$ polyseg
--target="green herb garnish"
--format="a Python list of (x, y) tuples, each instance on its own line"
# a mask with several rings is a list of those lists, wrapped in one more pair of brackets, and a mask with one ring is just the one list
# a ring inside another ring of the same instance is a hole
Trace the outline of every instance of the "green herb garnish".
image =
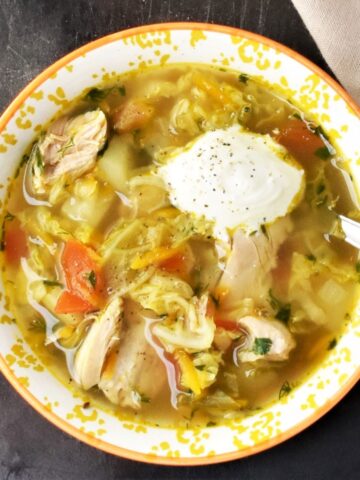
[(270, 351), (273, 341), (269, 338), (255, 338), (252, 351), (256, 354), (259, 355), (265, 355)]
[(102, 101), (109, 93), (109, 89), (105, 89), (93, 88), (85, 95), (85, 99), (89, 100), (96, 103)]
[(248, 75), (243, 73), (241, 74), (240, 74), (238, 78), (240, 82), (246, 85), (249, 79)]
[(316, 257), (312, 254), (308, 254), (307, 256), (306, 254), (306, 258), (310, 261), (314, 262), (316, 261)]
[(74, 141), (74, 137), (73, 136), (68, 139), (68, 140), (63, 146), (58, 149), (58, 153), (60, 153), (63, 158), (64, 156), (66, 151), (72, 147), (76, 146), (75, 145)]
[(292, 387), (290, 385), (288, 381), (285, 381), (281, 387), (279, 393), (279, 400), (283, 398), (284, 397), (288, 396), (291, 391), (292, 391)]
[(281, 321), (286, 324), (287, 324), (290, 319), (291, 315), (291, 308), (290, 304), (285, 304), (282, 308), (281, 307), (275, 316), (275, 318)]
[(18, 166), (14, 176), (14, 178), (17, 178), (19, 174), (22, 167), (27, 163), (29, 159), (29, 155), (25, 154), (24, 154), (19, 165)]
[(87, 274), (87, 278), (90, 283), (95, 290), (96, 287), (96, 281), (97, 281), (95, 272), (92, 270)]
[(292, 114), (292, 117), (302, 121), (302, 119), (299, 113), (295, 112)]
[(287, 324), (290, 319), (291, 315), (291, 304), (287, 303), (284, 303), (274, 296), (272, 291), (270, 288), (269, 293), (269, 302), (272, 308), (276, 311), (275, 318)]
[(44, 171), (45, 166), (42, 154), (41, 155), (40, 149), (38, 144), (36, 144), (35, 149), (35, 161), (36, 165), (39, 169), (42, 174)]
[(117, 93), (122, 96), (126, 96), (126, 90), (124, 86), (119, 86), (117, 87), (113, 87), (101, 89), (97, 88), (96, 87), (92, 89), (85, 95), (85, 99), (90, 101), (94, 103), (98, 103), (105, 99), (109, 94), (113, 93)]
[(329, 343), (327, 349), (327, 350), (331, 350), (335, 348), (337, 344), (337, 342), (336, 338), (333, 338)]
[(331, 158), (331, 153), (326, 146), (322, 147), (321, 147), (314, 151), (315, 155), (323, 160), (327, 160), (330, 156)]
[(355, 268), (356, 272), (360, 274), (360, 261), (357, 261), (355, 265)]

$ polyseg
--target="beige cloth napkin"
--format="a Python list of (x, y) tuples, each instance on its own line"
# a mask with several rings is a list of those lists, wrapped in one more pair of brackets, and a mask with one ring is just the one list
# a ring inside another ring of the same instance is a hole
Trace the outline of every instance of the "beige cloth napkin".
[(317, 44), (323, 56), (338, 79), (348, 91), (356, 101), (360, 104), (360, 0), (292, 0), (307, 27)]

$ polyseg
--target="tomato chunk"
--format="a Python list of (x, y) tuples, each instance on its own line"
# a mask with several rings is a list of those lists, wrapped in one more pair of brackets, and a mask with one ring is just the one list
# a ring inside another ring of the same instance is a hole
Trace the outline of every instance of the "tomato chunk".
[(4, 241), (5, 261), (9, 264), (15, 266), (19, 264), (21, 258), (27, 256), (28, 252), (27, 241), (27, 237), (25, 231), (21, 227), (19, 222), (15, 218), (10, 222), (6, 222), (4, 234)]
[(297, 119), (291, 119), (286, 124), (274, 138), (282, 145), (295, 157), (301, 161), (312, 160), (318, 150), (324, 148), (325, 145), (322, 139), (308, 128), (305, 123)]

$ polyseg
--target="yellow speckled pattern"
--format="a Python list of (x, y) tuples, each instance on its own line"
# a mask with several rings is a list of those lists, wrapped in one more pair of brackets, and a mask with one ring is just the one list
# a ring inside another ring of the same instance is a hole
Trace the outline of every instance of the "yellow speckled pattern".
[[(189, 24), (175, 24), (144, 27), (106, 37), (84, 47), (53, 66), (23, 92), (0, 120), (0, 183), (6, 185), (25, 150), (40, 130), (56, 113), (84, 90), (102, 81), (108, 81), (127, 71), (151, 66), (183, 62), (200, 63), (231, 68), (255, 77), (265, 85), (289, 99), (321, 124), (348, 164), (358, 189), (360, 180), (360, 150), (359, 146), (360, 121), (355, 106), (345, 101), (343, 91), (308, 62), (274, 43), (251, 34), (224, 27)], [(6, 299), (1, 294), (0, 305), (0, 365), (5, 375), (25, 398), (48, 419), (69, 433), (86, 442), (110, 452), (131, 458), (155, 463), (180, 464), (213, 463), (247, 455), (271, 446), (299, 431), (327, 411), (358, 380), (360, 368), (360, 305), (356, 306), (336, 347), (330, 351), (322, 366), (287, 396), (273, 403), (263, 410), (251, 412), (218, 426), (177, 430), (146, 425), (88, 406), (85, 394), (81, 397), (65, 387), (47, 370), (21, 337), (17, 326), (7, 308)], [(1, 205), (6, 197), (6, 187), (0, 190)]]

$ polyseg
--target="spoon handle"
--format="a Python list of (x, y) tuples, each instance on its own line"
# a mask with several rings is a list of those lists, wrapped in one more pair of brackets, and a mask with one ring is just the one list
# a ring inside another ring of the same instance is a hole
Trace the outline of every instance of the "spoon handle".
[(342, 230), (345, 236), (345, 241), (350, 244), (359, 249), (360, 249), (360, 223), (350, 219), (342, 215), (338, 215), (341, 223)]

